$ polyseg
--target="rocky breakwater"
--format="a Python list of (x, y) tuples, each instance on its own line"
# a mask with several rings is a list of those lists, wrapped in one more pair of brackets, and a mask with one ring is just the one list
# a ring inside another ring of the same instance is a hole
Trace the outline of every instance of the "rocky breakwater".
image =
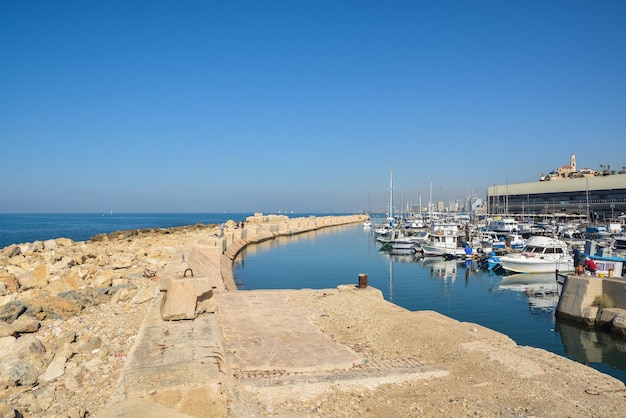
[(97, 236), (86, 242), (76, 242), (63, 238), (9, 246), (0, 251), (0, 417), (45, 416), (84, 417), (105, 408), (139, 329), (149, 303), (159, 291), (159, 276), (178, 249), (204, 236), (215, 236), (221, 232), (217, 226), (195, 225), (197, 226), (119, 232)]
[[(215, 291), (236, 290), (232, 276), (232, 260), (246, 245), (279, 236), (295, 234), (331, 226), (361, 222), (364, 216), (289, 218), (285, 216), (255, 214), (246, 220), (245, 227), (230, 220), (222, 226), (208, 225), (127, 231), (97, 236), (86, 242), (74, 242), (65, 238), (9, 246), (0, 250), (0, 417), (78, 417), (93, 416), (106, 410), (112, 399), (130, 397), (147, 389), (139, 382), (134, 382), (139, 386), (130, 387), (128, 378), (121, 395), (119, 382), (128, 363), (127, 358), (139, 344), (141, 326), (151, 305), (165, 295), (169, 297), (161, 307), (161, 318), (175, 331), (183, 329), (182, 323), (193, 323), (198, 321), (166, 321), (181, 319), (193, 319), (208, 308), (200, 304)], [(181, 283), (201, 281), (209, 289), (188, 305), (178, 299), (170, 286), (172, 278)], [(163, 350), (154, 340), (144, 341), (146, 347)], [(184, 271), (192, 267), (196, 276), (187, 278)]]

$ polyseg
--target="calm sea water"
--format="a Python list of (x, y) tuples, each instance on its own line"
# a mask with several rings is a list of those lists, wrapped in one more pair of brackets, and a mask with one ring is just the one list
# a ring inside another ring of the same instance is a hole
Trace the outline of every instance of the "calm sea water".
[(476, 323), (506, 334), (520, 345), (538, 347), (579, 361), (626, 382), (626, 341), (618, 340), (607, 334), (585, 330), (556, 320), (554, 314), (558, 300), (554, 275), (523, 275), (501, 276), (481, 270), (472, 262), (446, 261), (440, 258), (420, 259), (409, 256), (393, 256), (381, 251), (373, 239), (370, 231), (356, 225), (330, 228), (290, 237), (283, 237), (249, 247), (235, 260), (234, 273), (239, 289), (268, 289), (333, 288), (341, 284), (357, 284), (359, 273), (368, 274), (369, 285), (380, 289), (386, 299), (409, 310), (433, 310), (460, 321)]

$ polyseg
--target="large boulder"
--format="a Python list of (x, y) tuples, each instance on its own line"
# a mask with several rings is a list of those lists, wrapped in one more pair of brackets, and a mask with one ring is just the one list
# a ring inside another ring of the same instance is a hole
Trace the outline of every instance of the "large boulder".
[(11, 258), (21, 254), (21, 247), (15, 244), (13, 244), (6, 247), (2, 250), (3, 255), (4, 255), (9, 258)]
[(56, 319), (67, 319), (77, 315), (83, 310), (84, 306), (79, 299), (69, 299), (58, 296), (51, 296), (42, 298), (33, 302), (32, 308), (34, 312), (41, 312), (45, 315), (37, 315), (38, 319), (42, 317)]
[(2, 338), (10, 336), (15, 336), (16, 332), (15, 328), (10, 324), (4, 321), (0, 321), (0, 338)]
[(86, 287), (76, 290), (72, 290), (58, 294), (58, 297), (61, 298), (74, 301), (78, 301), (84, 306), (96, 306), (105, 303), (109, 302), (109, 296), (107, 296), (108, 291), (112, 288), (104, 289), (97, 288), (91, 287)]
[(45, 264), (38, 264), (32, 271), (25, 274), (21, 274), (17, 275), (17, 277), (20, 287), (24, 290), (35, 288), (40, 288), (45, 287), (48, 283), (48, 275), (47, 268)]
[(5, 337), (0, 337), (0, 360), (9, 357), (13, 355), (13, 350), (15, 346), (17, 339), (12, 336), (7, 336)]
[(37, 369), (34, 365), (23, 360), (17, 357), (12, 356), (4, 359), (0, 360), (0, 385), (5, 385), (10, 387), (17, 386), (31, 386), (37, 383), (39, 373)]
[(24, 315), (19, 316), (16, 320), (11, 323), (11, 325), (15, 330), (16, 332), (21, 334), (26, 333), (33, 333), (38, 331), (40, 327), (40, 322), (35, 318), (33, 316), (24, 314)]
[(26, 311), (27, 307), (22, 302), (16, 301), (12, 301), (0, 307), (0, 320), (4, 321), (8, 323), (11, 323), (17, 319), (20, 315)]
[(65, 369), (66, 365), (68, 359), (72, 357), (73, 353), (67, 349), (60, 349), (55, 355), (53, 359), (48, 366), (43, 374), (39, 377), (39, 381), (46, 383), (54, 380), (60, 377), (65, 373)]
[(80, 287), (84, 286), (84, 281), (80, 278), (76, 272), (72, 272), (60, 278), (51, 280), (48, 285), (48, 289), (52, 295), (57, 294), (74, 290), (78, 290)]
[(195, 319), (198, 313), (197, 309), (198, 303), (208, 299), (212, 296), (212, 287), (210, 281), (206, 278), (196, 277), (194, 278), (184, 278), (171, 280), (167, 288), (161, 304), (161, 315), (163, 320), (172, 320)]
[(8, 292), (12, 293), (16, 293), (19, 289), (19, 283), (15, 275), (8, 272), (2, 271), (0, 271), (0, 283), (3, 283), (8, 291)]

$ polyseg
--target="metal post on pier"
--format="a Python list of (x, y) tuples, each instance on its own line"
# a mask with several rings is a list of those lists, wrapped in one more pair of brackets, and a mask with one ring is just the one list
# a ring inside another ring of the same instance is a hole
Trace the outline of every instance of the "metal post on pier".
[(358, 288), (362, 288), (361, 289), (369, 287), (368, 286), (368, 275), (366, 274), (359, 274), (358, 277)]

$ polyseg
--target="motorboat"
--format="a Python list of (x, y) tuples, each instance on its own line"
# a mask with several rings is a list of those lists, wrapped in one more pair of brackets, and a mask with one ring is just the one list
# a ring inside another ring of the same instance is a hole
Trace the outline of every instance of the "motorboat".
[(615, 254), (623, 258), (626, 258), (626, 236), (615, 236), (613, 241), (612, 244), (612, 249), (614, 253)]
[(563, 272), (574, 272), (574, 267), (573, 258), (569, 251), (567, 244), (563, 241), (551, 237), (541, 236), (531, 236), (528, 239), (521, 253), (505, 255), (500, 257), (500, 264), (505, 270), (520, 273), (545, 273), (558, 271)]
[(500, 269), (501, 267), (500, 261), (500, 257), (495, 255), (491, 255), (486, 261), (487, 265), (487, 269), (490, 271), (494, 271)]
[(525, 241), (522, 236), (516, 233), (512, 233), (507, 235), (505, 240), (511, 249), (516, 250), (523, 249), (524, 245), (525, 245)]
[(430, 239), (428, 243), (424, 243), (421, 245), (424, 256), (443, 256), (447, 254), (462, 257), (466, 256), (466, 250), (461, 244), (461, 237), (454, 230), (438, 230), (430, 235)]
[(471, 243), (472, 248), (479, 249), (484, 253), (490, 253), (494, 248), (498, 248), (501, 242), (501, 248), (504, 248), (504, 241), (500, 241), (500, 240), (496, 233), (491, 231), (481, 231), (472, 238)]
[(381, 224), (383, 225), (379, 225), (374, 229), (373, 233), (375, 238), (376, 239), (380, 241), (386, 241), (390, 239), (394, 235), (394, 231), (392, 226), (388, 224)]
[(488, 226), (488, 230), (498, 233), (508, 234), (519, 231), (518, 223), (515, 219), (509, 218), (503, 218), (497, 217), (490, 222)]
[(395, 253), (399, 253), (416, 252), (416, 250), (419, 245), (417, 241), (409, 237), (394, 239), (387, 241), (383, 244), (383, 249), (389, 249)]

